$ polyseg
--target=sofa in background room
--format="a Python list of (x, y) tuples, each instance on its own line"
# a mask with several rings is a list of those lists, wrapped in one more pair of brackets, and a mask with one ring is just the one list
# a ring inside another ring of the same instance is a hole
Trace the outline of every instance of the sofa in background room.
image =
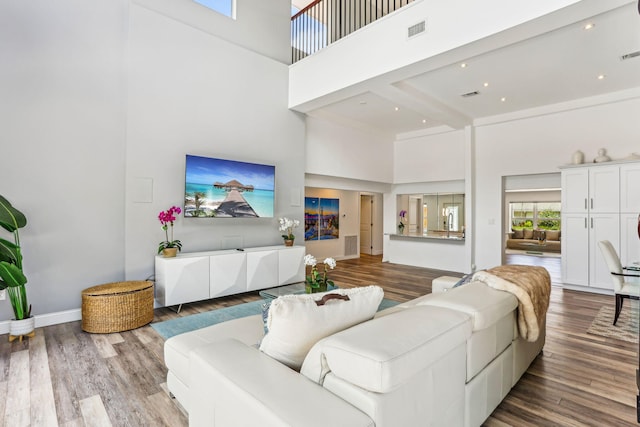
[[(525, 229), (511, 230), (506, 241), (506, 248), (520, 250), (529, 251), (533, 250), (545, 252), (561, 253), (561, 234), (560, 230), (541, 230)], [(543, 244), (545, 245), (539, 244), (542, 233), (546, 234), (546, 239)], [(532, 244), (540, 245), (535, 248)]]

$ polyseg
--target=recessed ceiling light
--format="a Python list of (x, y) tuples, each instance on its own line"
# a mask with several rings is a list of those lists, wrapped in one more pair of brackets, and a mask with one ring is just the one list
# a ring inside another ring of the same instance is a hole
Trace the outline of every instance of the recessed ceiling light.
[(600, 80), (604, 80), (606, 77), (607, 76), (603, 74), (599, 74), (597, 78)]
[(394, 110), (397, 111), (399, 110), (399, 107), (394, 107)]
[(501, 100), (501, 102), (505, 102), (506, 101), (506, 97), (502, 97)]
[(467, 66), (467, 64), (465, 63), (461, 63), (460, 66), (462, 68), (466, 68)]
[(486, 81), (483, 85), (484, 87), (488, 87), (489, 85), (488, 81), (487, 83)]
[(595, 24), (593, 23), (586, 23), (583, 28), (585, 30), (590, 30), (594, 28), (595, 26)]
[(423, 124), (426, 123), (426, 119), (423, 119), (422, 122)]

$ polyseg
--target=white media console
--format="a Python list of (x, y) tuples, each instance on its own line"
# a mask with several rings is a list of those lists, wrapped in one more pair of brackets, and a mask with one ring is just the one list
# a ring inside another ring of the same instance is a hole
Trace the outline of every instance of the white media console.
[(159, 254), (155, 259), (155, 298), (160, 306), (169, 306), (262, 289), (304, 281), (305, 269), (304, 262), (305, 246), (269, 246), (262, 247), (190, 253), (183, 253), (174, 258), (165, 258)]

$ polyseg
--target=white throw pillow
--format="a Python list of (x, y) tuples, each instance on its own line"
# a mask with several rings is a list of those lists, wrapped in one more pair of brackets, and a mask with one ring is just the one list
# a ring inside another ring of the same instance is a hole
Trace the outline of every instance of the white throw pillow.
[[(261, 342), (260, 350), (273, 358), (294, 369), (299, 370), (308, 352), (315, 343), (323, 338), (367, 320), (373, 318), (383, 298), (384, 293), (381, 287), (375, 286), (347, 289), (338, 289), (324, 293), (293, 295), (280, 296), (271, 303), (267, 319), (268, 332)], [(320, 299), (327, 294), (337, 294), (349, 296), (349, 301), (335, 299), (327, 301), (325, 305), (319, 306), (315, 302)]]

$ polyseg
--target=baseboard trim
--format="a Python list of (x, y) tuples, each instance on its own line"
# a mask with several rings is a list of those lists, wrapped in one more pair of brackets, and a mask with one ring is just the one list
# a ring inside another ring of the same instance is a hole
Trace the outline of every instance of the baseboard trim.
[[(50, 313), (35, 316), (35, 326), (36, 328), (48, 326), (74, 321), (81, 320), (82, 316), (81, 309), (75, 309), (58, 312)], [(0, 334), (10, 333), (10, 320), (0, 322)]]
[(561, 283), (556, 284), (562, 288), (572, 290), (599, 294), (610, 295), (614, 295), (613, 290), (597, 288), (593, 287), (584, 286)]
[(360, 257), (359, 255), (353, 255), (349, 256), (335, 257), (335, 259), (339, 261), (342, 260), (356, 259)]

